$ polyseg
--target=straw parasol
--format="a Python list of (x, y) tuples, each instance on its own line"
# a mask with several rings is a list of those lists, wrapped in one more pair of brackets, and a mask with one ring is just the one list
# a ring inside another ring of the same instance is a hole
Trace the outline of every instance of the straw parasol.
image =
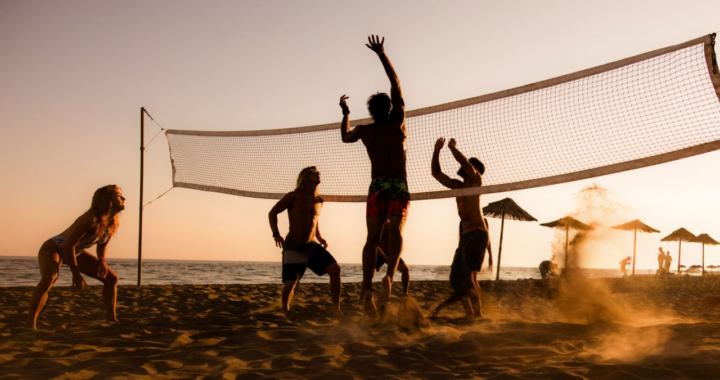
[(611, 227), (611, 228), (616, 229), (630, 231), (634, 231), (634, 243), (633, 250), (632, 271), (632, 275), (635, 276), (635, 259), (636, 253), (637, 231), (639, 230), (646, 233), (659, 233), (660, 231), (653, 228), (641, 222), (640, 220), (636, 219), (636, 220), (623, 224)]
[(704, 277), (705, 273), (705, 267), (704, 262), (705, 264), (704, 255), (704, 247), (706, 244), (709, 245), (720, 245), (720, 242), (716, 241), (707, 234), (704, 233), (699, 235), (694, 239), (693, 239), (688, 242), (702, 243), (702, 274)]
[(518, 205), (510, 198), (506, 198), (499, 201), (489, 203), (486, 207), (483, 208), (483, 213), (487, 216), (501, 219), (501, 230), (497, 264), (496, 280), (499, 280), (500, 269), (504, 226), (504, 222), (505, 218), (521, 221), (537, 221), (537, 219), (532, 216)]
[(679, 241), (678, 258), (678, 273), (680, 272), (681, 252), (681, 245), (684, 240), (688, 242), (695, 238), (695, 235), (691, 233), (684, 228), (680, 228), (669, 235), (661, 239), (661, 241)]
[(551, 222), (540, 224), (542, 226), (564, 230), (566, 233), (565, 256), (565, 268), (567, 268), (568, 262), (568, 255), (569, 231), (570, 229), (581, 230), (585, 231), (588, 230), (594, 230), (594, 228), (575, 219), (569, 216), (567, 216), (558, 220)]

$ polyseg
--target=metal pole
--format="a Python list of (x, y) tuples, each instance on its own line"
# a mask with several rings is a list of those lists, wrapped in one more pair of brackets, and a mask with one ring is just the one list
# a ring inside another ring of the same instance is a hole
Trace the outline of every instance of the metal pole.
[(568, 259), (569, 253), (568, 248), (569, 230), (569, 226), (570, 225), (566, 226), (566, 235), (565, 254), (566, 252), (565, 259), (565, 266), (564, 271), (565, 273), (568, 269)]
[(497, 264), (496, 281), (499, 280), (499, 277), (501, 265), (502, 241), (503, 243), (504, 222), (505, 213), (503, 211), (501, 219), (501, 230), (500, 241), (498, 251), (498, 260)]
[(637, 233), (637, 229), (635, 229), (634, 232), (634, 244), (633, 251), (632, 270), (632, 276), (636, 275), (635, 274), (635, 268), (636, 250)]
[(138, 279), (137, 285), (142, 286), (142, 254), (143, 210), (143, 198), (144, 176), (144, 117), (145, 111), (144, 107), (141, 107), (141, 117), (140, 124), (141, 128), (140, 141), (140, 183), (139, 206), (139, 225), (138, 248)]

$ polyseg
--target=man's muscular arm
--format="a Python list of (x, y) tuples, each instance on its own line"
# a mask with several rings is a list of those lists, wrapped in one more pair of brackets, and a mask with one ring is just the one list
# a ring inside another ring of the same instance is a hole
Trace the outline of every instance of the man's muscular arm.
[(391, 97), (393, 109), (402, 109), (404, 112), (404, 101), (398, 76), (388, 57), (384, 51), (384, 37), (381, 38), (375, 34), (368, 37), (368, 44), (365, 45), (377, 54), (390, 81), (391, 87)]
[(344, 143), (352, 143), (357, 141), (361, 138), (361, 134), (363, 130), (362, 125), (350, 130), (349, 116), (350, 112), (349, 108), (346, 103), (347, 96), (343, 95), (340, 99), (340, 103), (339, 104), (342, 110), (343, 118), (341, 124), (341, 138)]
[(449, 148), (453, 156), (459, 164), (468, 177), (477, 180), (481, 180), (481, 177), (477, 170), (462, 153), (458, 150), (456, 146), (457, 142), (454, 138), (451, 138), (448, 144), (448, 148)]
[(431, 169), (433, 177), (446, 187), (453, 189), (463, 186), (460, 181), (454, 180), (442, 172), (440, 165), (439, 158), (440, 151), (444, 145), (445, 139), (440, 137), (436, 142), (431, 163)]
[(268, 215), (269, 219), (269, 223), (272, 231), (276, 246), (280, 248), (284, 248), (284, 238), (280, 235), (278, 225), (278, 220), (277, 215), (282, 212), (288, 209), (292, 203), (294, 196), (295, 192), (290, 192), (284, 196), (281, 200), (276, 203), (270, 211)]

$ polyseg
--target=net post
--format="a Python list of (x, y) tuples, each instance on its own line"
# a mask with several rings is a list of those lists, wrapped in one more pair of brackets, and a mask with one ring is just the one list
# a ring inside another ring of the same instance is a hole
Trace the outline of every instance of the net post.
[(143, 198), (144, 176), (144, 117), (145, 111), (144, 107), (141, 107), (140, 114), (140, 181), (139, 204), (139, 224), (138, 247), (138, 272), (137, 285), (139, 288), (142, 284), (142, 236), (143, 228), (142, 230), (143, 222)]

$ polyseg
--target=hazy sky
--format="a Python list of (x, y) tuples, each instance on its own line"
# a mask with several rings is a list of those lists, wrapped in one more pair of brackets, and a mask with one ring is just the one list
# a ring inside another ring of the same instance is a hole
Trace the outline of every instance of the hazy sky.
[[(340, 122), (339, 95), (348, 94), (354, 119), (368, 116), (363, 103), (369, 94), (390, 89), (378, 59), (364, 45), (369, 33), (386, 36), (386, 50), (400, 77), (408, 110), (449, 102), (535, 82), (693, 39), (720, 30), (717, 1), (377, 1), (348, 2), (312, 1), (4, 1), (0, 2), (0, 227), (1, 255), (34, 256), (44, 240), (62, 231), (88, 207), (94, 189), (112, 182), (122, 187), (127, 200), (119, 231), (108, 248), (110, 257), (132, 258), (137, 256), (139, 176), (139, 110), (143, 105), (162, 126), (169, 129), (220, 130), (272, 129)], [(509, 196), (542, 222), (552, 221), (576, 210), (576, 193), (593, 182), (610, 190), (623, 206), (622, 217), (627, 221), (638, 218), (663, 232), (638, 237), (638, 267), (656, 267), (655, 252), (660, 245), (677, 255), (677, 244), (660, 244), (659, 239), (680, 227), (720, 239), (720, 226), (714, 223), (720, 213), (718, 168), (720, 153), (716, 152), (659, 166), (589, 180), (509, 193), (483, 196), (483, 204)], [(280, 251), (274, 246), (266, 214), (275, 202), (176, 188), (145, 209), (143, 258), (160, 259), (280, 261)], [(406, 229), (405, 260), (411, 264), (450, 264), (457, 239), (457, 215), (454, 199), (412, 202)], [(365, 204), (326, 203), (320, 221), (331, 251), (340, 263), (358, 263), (365, 236)], [(557, 233), (534, 223), (506, 222), (502, 264), (531, 267), (548, 258)], [(167, 141), (159, 136), (147, 149), (145, 199), (149, 201), (172, 186)], [(614, 243), (596, 256), (595, 265), (611, 267), (632, 251), (632, 233), (617, 232), (611, 239)], [(700, 264), (700, 244), (683, 245), (683, 264)], [(706, 264), (720, 264), (720, 247), (706, 247)], [(491, 218), (491, 238), (497, 243), (500, 222)], [(146, 142), (160, 129), (147, 122)], [(287, 232), (287, 218), (282, 215), (281, 232)]]

